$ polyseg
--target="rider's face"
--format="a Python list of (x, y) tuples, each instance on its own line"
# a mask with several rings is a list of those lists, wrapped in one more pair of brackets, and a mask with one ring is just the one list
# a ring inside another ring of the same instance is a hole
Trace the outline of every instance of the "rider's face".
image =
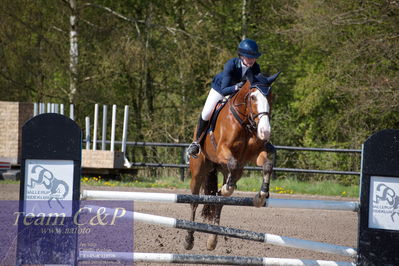
[(252, 67), (255, 62), (256, 62), (256, 58), (250, 58), (243, 56), (241, 56), (241, 58), (243, 62), (244, 65), (248, 67)]

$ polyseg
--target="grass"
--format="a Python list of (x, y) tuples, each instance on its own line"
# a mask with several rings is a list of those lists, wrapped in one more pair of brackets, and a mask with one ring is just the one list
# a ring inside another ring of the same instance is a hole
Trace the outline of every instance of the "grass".
[[(359, 187), (354, 185), (350, 186), (344, 186), (332, 181), (305, 182), (289, 178), (284, 179), (271, 180), (270, 192), (274, 193), (283, 194), (296, 194), (319, 195), (330, 196), (353, 197), (358, 197), (359, 193)], [(175, 177), (149, 178), (140, 178), (136, 177), (132, 180), (126, 181), (107, 180), (100, 177), (82, 177), (82, 185), (97, 186), (124, 187), (162, 188), (175, 189), (188, 189), (189, 187), (190, 179), (186, 179), (183, 183), (179, 178)], [(259, 177), (243, 177), (237, 184), (237, 190), (242, 191), (250, 191), (254, 192), (258, 191), (261, 185), (261, 181)], [(0, 184), (19, 184), (19, 181), (2, 180)], [(219, 176), (219, 188), (221, 185), (221, 179)]]

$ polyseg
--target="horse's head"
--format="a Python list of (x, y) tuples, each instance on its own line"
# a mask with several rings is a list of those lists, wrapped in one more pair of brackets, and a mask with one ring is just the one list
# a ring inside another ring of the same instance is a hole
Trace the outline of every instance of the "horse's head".
[[(243, 99), (246, 109), (245, 114), (247, 118), (248, 123), (247, 127), (251, 130), (256, 130), (258, 138), (264, 141), (269, 141), (271, 134), (270, 118), (271, 102), (271, 85), (276, 79), (280, 73), (280, 72), (272, 76), (268, 77), (261, 74), (257, 75), (254, 80), (252, 84), (246, 83), (240, 91), (239, 93)], [(244, 114), (243, 112), (240, 113)]]

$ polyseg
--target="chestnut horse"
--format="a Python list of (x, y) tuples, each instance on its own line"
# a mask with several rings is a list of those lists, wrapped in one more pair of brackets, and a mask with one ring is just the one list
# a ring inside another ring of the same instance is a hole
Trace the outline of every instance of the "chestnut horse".
[[(264, 205), (266, 200), (269, 196), (269, 187), (272, 165), (265, 148), (265, 144), (269, 141), (271, 132), (270, 123), (270, 115), (272, 95), (271, 90), (271, 84), (280, 73), (268, 77), (261, 75), (256, 76), (256, 83), (251, 84), (248, 80), (239, 91), (231, 97), (220, 112), (213, 131), (205, 135), (201, 143), (201, 151), (197, 158), (190, 158), (190, 170), (192, 178), (190, 185), (192, 194), (199, 194), (202, 187), (205, 195), (215, 195), (230, 196), (236, 187), (236, 182), (241, 178), (244, 166), (250, 162), (262, 167), (263, 179), (261, 188), (254, 198), (254, 205), (258, 207)], [(223, 205), (215, 205), (205, 204), (202, 211), (202, 216), (215, 224), (219, 224)], [(194, 244), (194, 231), (189, 230), (185, 240), (185, 249), (192, 249)], [(207, 250), (215, 249), (217, 242), (217, 235), (211, 234), (207, 240)], [(224, 176), (222, 189), (218, 191), (217, 171), (221, 172)], [(191, 207), (191, 221), (195, 221), (195, 215), (198, 204), (193, 203)]]

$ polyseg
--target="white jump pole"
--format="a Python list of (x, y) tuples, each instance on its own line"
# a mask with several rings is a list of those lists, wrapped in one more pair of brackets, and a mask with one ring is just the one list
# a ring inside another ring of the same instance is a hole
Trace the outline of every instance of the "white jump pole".
[[(131, 200), (143, 202), (183, 203), (194, 203), (205, 204), (203, 203), (243, 206), (253, 206), (253, 198), (235, 197), (226, 197), (206, 195), (190, 195), (167, 193), (130, 192), (116, 191), (107, 191), (83, 190), (82, 195), (82, 199), (89, 200)], [(268, 199), (267, 204), (263, 207), (286, 208), (317, 209), (327, 210), (350, 211), (356, 212), (359, 207), (359, 202), (335, 201), (309, 200), (279, 199)]]
[(107, 105), (103, 105), (103, 112), (102, 129), (102, 139), (101, 150), (105, 150), (106, 148), (106, 136), (107, 120)]
[(333, 261), (302, 259), (280, 258), (256, 257), (234, 256), (197, 255), (195, 254), (178, 254), (162, 253), (114, 252), (83, 251), (79, 251), (78, 261), (113, 261), (136, 262), (165, 263), (178, 263), (201, 264), (217, 264), (240, 265), (252, 265), (281, 266), (279, 265), (290, 266), (316, 265), (325, 266), (354, 266), (354, 263)]
[(87, 117), (85, 119), (86, 124), (85, 122), (86, 130), (86, 150), (90, 150), (90, 119), (91, 118)]
[(60, 114), (63, 115), (64, 115), (64, 104), (60, 104)]
[(75, 120), (74, 109), (74, 105), (72, 104), (70, 104), (69, 115), (69, 116), (71, 120)]
[(128, 126), (129, 107), (128, 105), (125, 105), (124, 114), (123, 131), (122, 142), (122, 146), (121, 151), (125, 153), (126, 151), (126, 146)]
[(37, 116), (39, 114), (38, 110), (39, 108), (38, 107), (38, 103), (35, 102), (33, 108), (33, 116)]
[(275, 245), (310, 250), (320, 252), (352, 257), (356, 256), (357, 252), (354, 248), (313, 241), (299, 239), (288, 237), (265, 233), (259, 233), (251, 231), (232, 228), (208, 224), (184, 220), (161, 216), (147, 214), (96, 206), (90, 205), (83, 208), (92, 213), (98, 213), (100, 210), (102, 214), (117, 215), (122, 219), (127, 219), (152, 224), (175, 228), (181, 229), (192, 230), (202, 232), (227, 236)]
[(112, 120), (111, 137), (111, 145), (110, 150), (113, 151), (114, 151), (115, 141), (115, 134), (116, 118), (116, 111), (117, 107), (118, 106), (114, 105), (112, 107)]
[(39, 114), (43, 114), (44, 113), (44, 109), (45, 109), (44, 103), (39, 103)]
[(94, 109), (94, 119), (93, 136), (93, 148), (91, 149), (96, 150), (97, 148), (97, 135), (98, 119), (98, 104), (95, 104)]

